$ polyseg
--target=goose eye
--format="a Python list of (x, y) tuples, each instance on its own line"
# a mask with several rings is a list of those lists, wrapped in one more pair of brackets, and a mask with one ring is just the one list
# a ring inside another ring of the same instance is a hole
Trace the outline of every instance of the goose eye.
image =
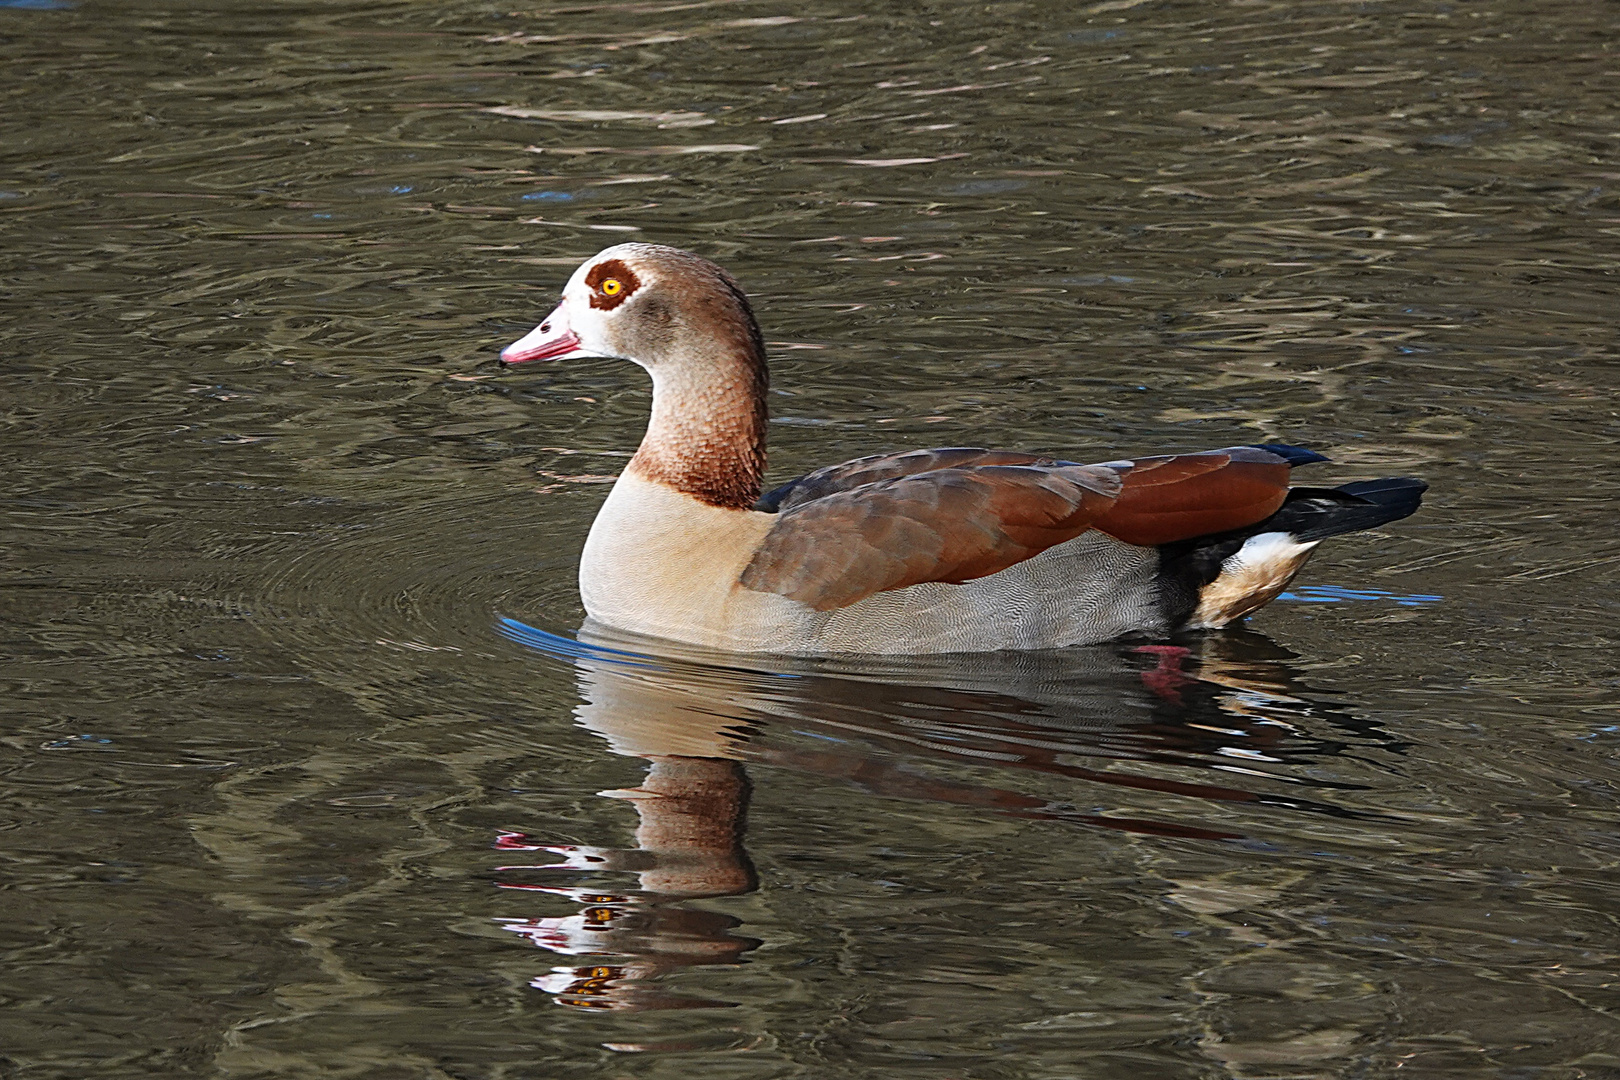
[(623, 285), (617, 278), (607, 278), (598, 285), (599, 290), (603, 295), (611, 297), (619, 294), (623, 289)]

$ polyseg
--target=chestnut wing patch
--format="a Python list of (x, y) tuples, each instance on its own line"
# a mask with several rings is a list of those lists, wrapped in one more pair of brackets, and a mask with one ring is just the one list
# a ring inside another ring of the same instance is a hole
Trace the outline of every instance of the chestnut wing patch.
[(1109, 464), (1121, 472), (1122, 489), (1110, 508), (1093, 522), (1096, 528), (1128, 543), (1151, 546), (1242, 528), (1262, 521), (1280, 508), (1287, 496), (1290, 466), (1285, 458), (1258, 447), (1234, 447), (1209, 452), (1148, 458)]
[[(1116, 469), (1066, 464), (994, 464), (933, 468), (877, 480), (791, 503), (780, 515), (742, 575), (740, 584), (752, 590), (776, 593), (823, 611), (843, 607), (875, 593), (928, 582), (960, 583), (993, 574), (1085, 532), (1112, 505), (1121, 483)], [(946, 460), (965, 451), (925, 451)], [(880, 459), (864, 459), (834, 469), (849, 469)]]
[(869, 483), (943, 469), (987, 465), (1042, 465), (1069, 464), (1027, 453), (977, 448), (936, 448), (866, 456), (819, 469), (781, 485), (762, 496), (753, 508), (765, 512), (781, 512), (840, 491), (848, 490)]

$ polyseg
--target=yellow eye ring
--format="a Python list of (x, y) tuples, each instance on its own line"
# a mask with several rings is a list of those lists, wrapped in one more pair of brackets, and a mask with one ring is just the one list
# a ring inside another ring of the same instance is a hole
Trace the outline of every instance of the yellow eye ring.
[(622, 283), (616, 278), (607, 278), (598, 287), (600, 292), (606, 296), (616, 296), (622, 291), (623, 287)]

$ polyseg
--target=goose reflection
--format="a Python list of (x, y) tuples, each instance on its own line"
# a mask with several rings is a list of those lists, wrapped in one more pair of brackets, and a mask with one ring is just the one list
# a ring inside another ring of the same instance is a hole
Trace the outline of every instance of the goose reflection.
[[(1238, 803), (1341, 817), (1368, 816), (1327, 802), (1322, 793), (1342, 785), (1297, 775), (1303, 766), (1358, 746), (1399, 750), (1377, 727), (1334, 708), (1300, 685), (1285, 651), (1257, 632), (1230, 631), (1181, 646), (1102, 646), (1048, 653), (998, 653), (927, 660), (814, 661), (731, 657), (583, 629), (577, 641), (503, 619), (506, 637), (576, 666), (582, 700), (576, 719), (617, 753), (650, 762), (641, 786), (599, 794), (628, 801), (639, 817), (635, 848), (612, 849), (553, 844), (514, 833), (498, 837), (498, 850), (548, 852), (562, 861), (501, 866), (503, 888), (542, 892), (581, 904), (574, 916), (501, 920), (506, 928), (561, 956), (590, 961), (558, 967), (532, 982), (565, 1006), (628, 1010), (718, 1007), (726, 1002), (677, 995), (660, 988), (661, 977), (690, 966), (740, 963), (759, 942), (737, 932), (739, 920), (683, 902), (751, 892), (757, 879), (743, 846), (750, 764), (786, 768), (852, 784), (870, 795), (978, 807), (989, 813), (1171, 837), (1224, 841), (1245, 839), (1220, 823), (1219, 805)], [(1153, 820), (1078, 806), (1017, 789), (1021, 771), (1077, 780), (1074, 796), (1095, 804), (1110, 787), (1185, 796), (1210, 822)], [(558, 871), (635, 874), (637, 888), (601, 890), (548, 883)], [(935, 773), (940, 765), (976, 766), (994, 779), (946, 778)], [(1213, 774), (1207, 782), (1169, 777), (1164, 766)]]

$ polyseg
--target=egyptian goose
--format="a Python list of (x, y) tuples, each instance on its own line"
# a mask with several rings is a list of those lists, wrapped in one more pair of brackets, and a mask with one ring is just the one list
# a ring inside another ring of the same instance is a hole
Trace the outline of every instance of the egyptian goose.
[(744, 292), (724, 270), (699, 256), (669, 247), (632, 243), (610, 247), (584, 263), (569, 279), (558, 305), (538, 327), (502, 352), (503, 365), (583, 356), (632, 359), (651, 373), (654, 397), (646, 435), (593, 522), (580, 562), (580, 592), (589, 617), (609, 627), (733, 651), (810, 655), (844, 653), (906, 654), (1050, 648), (1227, 625), (1276, 598), (1323, 538), (1400, 519), (1414, 512), (1427, 485), (1415, 479), (1383, 479), (1328, 488), (1289, 488), (1290, 467), (1326, 459), (1310, 451), (1282, 445), (1247, 446), (1085, 465), (1021, 452), (957, 448), (879, 454), (819, 469), (760, 495), (765, 464), (767, 371), (763, 341)]

